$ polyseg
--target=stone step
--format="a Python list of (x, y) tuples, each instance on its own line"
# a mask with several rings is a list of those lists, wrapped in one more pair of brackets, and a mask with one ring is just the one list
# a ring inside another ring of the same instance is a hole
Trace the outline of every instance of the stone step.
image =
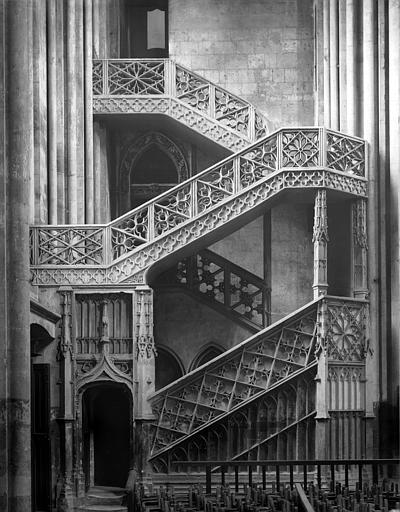
[(95, 486), (88, 490), (85, 499), (85, 505), (81, 506), (80, 511), (104, 512), (127, 512), (127, 508), (124, 502), (126, 495), (125, 489), (117, 487)]
[(128, 508), (126, 506), (116, 505), (85, 505), (78, 508), (79, 512), (128, 512)]

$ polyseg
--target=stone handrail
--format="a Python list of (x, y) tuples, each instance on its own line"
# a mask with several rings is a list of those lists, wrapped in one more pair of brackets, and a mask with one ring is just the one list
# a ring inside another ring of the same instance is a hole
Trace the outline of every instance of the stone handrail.
[[(249, 143), (257, 140), (263, 137), (271, 131), (267, 119), (251, 104), (221, 87), (214, 84), (197, 74), (169, 59), (105, 59), (93, 61), (93, 100), (110, 97), (124, 99), (136, 97), (159, 97), (163, 96), (175, 98), (199, 112), (215, 120), (229, 130), (234, 132)], [(113, 105), (117, 108), (115, 101)]]
[(178, 286), (205, 303), (236, 321), (240, 322), (254, 332), (269, 325), (270, 321), (271, 291), (263, 279), (249, 271), (216, 253), (208, 249), (204, 249), (180, 261), (173, 267), (158, 277), (157, 288)]
[[(364, 198), (367, 194), (365, 141), (322, 128), (289, 128), (279, 130), (140, 206), (105, 225), (41, 225), (31, 227), (31, 264), (33, 268), (59, 269), (63, 268), (102, 269), (103, 275), (107, 269), (109, 275), (105, 277), (97, 274), (86, 282), (120, 282), (121, 263), (134, 256), (129, 269), (123, 270), (124, 278), (134, 271), (144, 270), (162, 257), (199, 238), (258, 206), (269, 197), (286, 188), (329, 188)], [(47, 284), (43, 276), (35, 284)], [(52, 276), (47, 283), (56, 284)], [(62, 279), (68, 279), (64, 272)]]

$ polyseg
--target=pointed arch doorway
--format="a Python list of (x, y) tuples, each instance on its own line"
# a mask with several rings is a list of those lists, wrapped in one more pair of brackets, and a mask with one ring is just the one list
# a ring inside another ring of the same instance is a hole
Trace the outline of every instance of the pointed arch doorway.
[(92, 383), (83, 393), (82, 399), (83, 431), (83, 464), (85, 475), (86, 487), (97, 486), (103, 486), (124, 487), (127, 479), (129, 470), (133, 463), (132, 440), (132, 395), (125, 385), (111, 382)]

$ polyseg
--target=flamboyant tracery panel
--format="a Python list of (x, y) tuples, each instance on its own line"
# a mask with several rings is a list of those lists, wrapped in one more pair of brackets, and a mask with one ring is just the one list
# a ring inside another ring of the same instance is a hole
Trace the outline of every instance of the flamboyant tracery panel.
[(236, 265), (219, 255), (209, 250), (202, 250), (196, 254), (181, 261), (173, 268), (158, 278), (156, 286), (171, 285), (180, 285), (207, 303), (234, 318), (244, 322), (249, 326), (258, 329), (264, 327), (269, 324), (270, 299), (270, 291), (264, 281), (257, 276)]
[[(121, 111), (122, 104), (114, 99), (124, 99), (127, 108), (126, 98), (138, 97), (134, 111), (141, 112), (145, 111), (149, 103), (145, 98), (161, 95), (172, 97), (178, 100), (175, 110), (181, 104), (185, 105), (191, 109), (192, 115), (198, 114), (207, 116), (217, 121), (223, 129), (232, 130), (243, 141), (253, 141), (264, 136), (270, 131), (267, 119), (248, 102), (232, 94), (202, 77), (168, 59), (130, 59), (126, 60), (94, 60), (93, 65), (93, 81), (94, 111), (99, 112), (105, 108), (104, 101), (108, 101), (107, 109), (113, 111)], [(139, 106), (140, 96), (146, 103)]]
[[(203, 460), (208, 457), (207, 444), (211, 438), (218, 447), (219, 459), (264, 458), (305, 458), (314, 456), (314, 416), (317, 411), (315, 386), (316, 361), (329, 352), (332, 342), (332, 332), (338, 333), (338, 324), (346, 326), (346, 332), (351, 332), (353, 344), (360, 346), (365, 342), (367, 325), (364, 321), (368, 306), (366, 302), (354, 299), (339, 299), (326, 296), (320, 298), (278, 323), (266, 329), (210, 362), (207, 366), (191, 373), (157, 393), (152, 400), (159, 423), (155, 425), (151, 458), (157, 470), (163, 471), (175, 460)], [(326, 388), (327, 406), (335, 418), (333, 424), (338, 425), (337, 417), (343, 410), (356, 411), (354, 418), (361, 418), (365, 413), (364, 392), (361, 388), (365, 379), (365, 361), (360, 360), (345, 368), (340, 367), (340, 361), (329, 365), (326, 381), (318, 378), (318, 385)]]
[(265, 330), (210, 362), (206, 368), (196, 370), (187, 375), (184, 380), (158, 392), (153, 401), (154, 410), (158, 418), (152, 450), (153, 458), (185, 438), (201, 430), (211, 422), (220, 421), (255, 398), (264, 396), (266, 392), (290, 380), (315, 363), (314, 348), (317, 332), (317, 304), (313, 305), (294, 315), (290, 320), (276, 324), (273, 328)]
[(355, 302), (350, 302), (340, 299), (335, 302), (331, 301), (328, 306), (327, 314), (329, 327), (326, 334), (328, 354), (328, 359), (333, 360), (347, 362), (363, 362), (367, 354), (370, 350), (366, 336), (367, 316), (367, 307), (365, 301)]
[(274, 389), (266, 396), (257, 401), (250, 403), (224, 420), (210, 426), (196, 436), (175, 447), (170, 451), (152, 460), (152, 467), (156, 472), (177, 471), (187, 471), (187, 466), (171, 465), (172, 462), (206, 460), (267, 460), (302, 459), (313, 458), (315, 454), (315, 391), (314, 374), (312, 370), (296, 380), (285, 384), (278, 388)]
[[(254, 144), (247, 149), (210, 168), (159, 196), (142, 207), (133, 210), (105, 226), (33, 227), (31, 235), (31, 263), (34, 267), (34, 284), (80, 284), (125, 282), (157, 260), (238, 218), (242, 215), (261, 206), (265, 201), (288, 188), (322, 188), (331, 189), (363, 197), (367, 195), (367, 184), (364, 174), (364, 153), (360, 153), (360, 139), (348, 137), (347, 157), (354, 159), (351, 173), (342, 172), (341, 167), (329, 169), (325, 167), (326, 161), (338, 149), (327, 146), (326, 141), (331, 131), (311, 128), (282, 130)], [(66, 271), (61, 266), (72, 267)]]
[(78, 379), (83, 378), (97, 366), (103, 356), (110, 359), (109, 363), (122, 373), (132, 378), (133, 364), (132, 354), (134, 349), (132, 327), (132, 299), (130, 294), (118, 293), (109, 294), (75, 294), (75, 343), (76, 375)]

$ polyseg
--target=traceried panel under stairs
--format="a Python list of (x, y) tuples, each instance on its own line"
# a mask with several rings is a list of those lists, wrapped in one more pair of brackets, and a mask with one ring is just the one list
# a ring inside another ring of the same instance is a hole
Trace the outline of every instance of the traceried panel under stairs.
[(178, 262), (176, 266), (163, 273), (157, 280), (157, 288), (168, 287), (179, 287), (194, 297), (216, 310), (256, 332), (270, 324), (270, 290), (263, 279), (208, 249), (204, 249), (193, 255)]
[(365, 364), (365, 355), (368, 350), (366, 327), (368, 308), (366, 301), (354, 299), (324, 296), (317, 299), (159, 391), (150, 398), (156, 418), (150, 459), (155, 471), (164, 472), (179, 469), (179, 461), (218, 460), (266, 460), (305, 459), (314, 457), (316, 400), (315, 377), (321, 354), (330, 361), (337, 353), (356, 354), (359, 365)]
[[(227, 439), (228, 425), (239, 411), (269, 396), (274, 396), (275, 392), (310, 370), (316, 363), (314, 351), (317, 337), (318, 302), (315, 301), (245, 341), (206, 364), (159, 391), (150, 399), (158, 420), (155, 429), (151, 458), (160, 469), (172, 460), (182, 460), (179, 455), (187, 451), (193, 438), (195, 445), (199, 443), (200, 432), (217, 428), (221, 436)], [(239, 455), (245, 449), (237, 434), (233, 440), (237, 449), (230, 448), (229, 458)], [(305, 420), (314, 410), (306, 410), (294, 422)], [(168, 459), (166, 452), (171, 452)]]
[(367, 180), (365, 174), (365, 144), (363, 140), (320, 128), (291, 128), (277, 131), (236, 154), (211, 167), (152, 200), (105, 225), (35, 226), (31, 228), (31, 263), (33, 284), (45, 286), (76, 285), (128, 284), (145, 282), (145, 274), (152, 265), (167, 257), (178, 262), (184, 250), (188, 255), (193, 245), (204, 247), (227, 234), (233, 225), (237, 230), (265, 210), (266, 203), (282, 192), (295, 189), (325, 189), (338, 191), (353, 197), (367, 197)]
[(271, 131), (268, 121), (255, 107), (246, 101), (169, 59), (107, 59), (93, 61), (93, 114), (160, 114), (168, 116), (176, 120), (226, 148), (236, 151), (265, 136)]

